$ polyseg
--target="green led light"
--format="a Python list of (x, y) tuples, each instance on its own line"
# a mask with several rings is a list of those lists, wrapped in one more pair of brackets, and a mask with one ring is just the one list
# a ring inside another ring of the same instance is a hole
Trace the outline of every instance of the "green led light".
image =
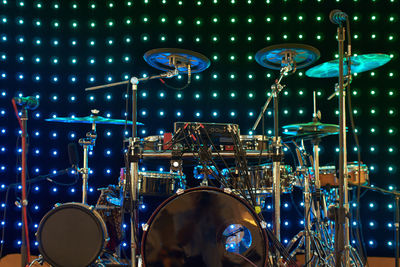
[(375, 150), (375, 147), (371, 146), (370, 149), (371, 152), (375, 152), (376, 148)]
[(160, 35), (160, 40), (161, 42), (165, 42), (167, 38), (166, 37), (165, 35)]
[(286, 40), (287, 38), (288, 40), (288, 35), (286, 34), (285, 34), (281, 37)]
[(149, 41), (149, 36), (147, 34), (143, 34), (141, 37), (141, 39), (144, 43), (145, 42)]
[(375, 76), (375, 72), (371, 71), (370, 74), (371, 77), (374, 77)]
[(235, 42), (236, 41), (236, 37), (235, 36), (231, 36), (230, 39), (231, 42)]
[(388, 93), (389, 96), (394, 96), (394, 93), (391, 89)]
[(395, 110), (391, 109), (389, 109), (388, 112), (388, 114), (392, 116), (393, 115), (395, 114)]
[(58, 9), (59, 8), (59, 4), (57, 3), (56, 2), (53, 6), (54, 9)]
[(316, 34), (316, 39), (318, 40), (322, 40), (322, 35), (318, 34), (317, 36)]
[(61, 24), (57, 21), (54, 21), (52, 24), (54, 28), (58, 28), (60, 25)]
[(200, 19), (196, 19), (198, 20), (195, 20), (195, 24), (199, 26), (203, 23), (202, 22)]
[(126, 43), (130, 43), (131, 41), (131, 37), (125, 37), (125, 41)]
[(252, 61), (253, 59), (253, 55), (249, 54), (247, 57), (248, 61)]
[(371, 133), (375, 133), (376, 131), (376, 129), (375, 128), (371, 128), (370, 131)]
[(126, 5), (130, 7), (131, 5), (132, 7), (132, 1), (128, 1), (127, 0)]
[(304, 110), (303, 109), (299, 109), (298, 111), (299, 115), (303, 115), (304, 114)]
[(167, 22), (167, 18), (165, 16), (161, 16), (163, 17), (160, 17), (160, 22), (162, 23), (166, 23)]
[(73, 9), (77, 9), (78, 7), (77, 3), (73, 3), (72, 6)]
[(231, 4), (235, 4), (236, 2), (236, 0), (231, 0), (231, 2), (230, 0)]
[(230, 21), (232, 24), (236, 23), (237, 20), (236, 17), (232, 17), (230, 20)]
[(360, 38), (359, 37), (358, 34), (354, 34), (353, 38), (356, 39)]
[(236, 56), (234, 55), (230, 55), (229, 58), (231, 61), (235, 61), (236, 60)]
[(390, 22), (394, 22), (395, 20), (396, 19), (392, 16), (390, 16), (389, 19)]
[(72, 28), (77, 28), (78, 26), (78, 22), (77, 21), (73, 21), (71, 24)]
[(217, 42), (218, 40), (218, 36), (212, 36), (212, 40), (213, 42)]
[(249, 24), (253, 23), (254, 19), (253, 21), (253, 18), (248, 18), (247, 21)]
[(91, 21), (90, 23), (89, 21), (89, 27), (91, 28), (95, 28), (96, 26), (96, 25), (95, 21)]
[(142, 19), (142, 22), (145, 23), (149, 22), (149, 18), (146, 16), (145, 15)]
[(22, 7), (26, 6), (25, 5), (23, 1), (21, 1), (20, 3), (19, 1), (19, 6)]
[(212, 92), (212, 97), (214, 98), (218, 98), (218, 93), (216, 92)]
[(265, 37), (266, 41), (271, 41), (271, 36), (268, 35)]
[(91, 3), (90, 6), (90, 8), (95, 9), (96, 8), (96, 4), (95, 3)]
[(196, 43), (200, 43), (201, 42), (201, 38), (198, 36), (197, 37), (196, 36), (194, 40)]
[(177, 38), (177, 42), (180, 43), (184, 42), (183, 41), (183, 37), (182, 36), (178, 36)]
[(212, 57), (212, 58), (214, 61), (218, 61), (219, 60), (219, 56), (216, 54), (215, 53)]
[(232, 72), (229, 76), (230, 79), (233, 80), (236, 78), (236, 75), (233, 73)]
[(197, 3), (197, 6), (201, 6), (202, 4), (202, 2), (201, 1), (197, 1), (196, 5)]
[(254, 77), (254, 74), (248, 74), (247, 78), (248, 76), (248, 80), (249, 78), (250, 80), (254, 79), (255, 75)]
[(178, 1), (178, 5), (182, 6), (183, 5), (183, 1)]
[(212, 20), (213, 23), (218, 23), (219, 21), (218, 17), (213, 17)]
[(298, 93), (301, 97), (304, 93), (302, 90), (299, 90)]
[(303, 21), (304, 18), (301, 14), (299, 17), (298, 15), (298, 20), (301, 21)]
[(144, 4), (148, 4), (149, 2), (149, 0), (143, 0)]
[(236, 92), (231, 92), (230, 95), (231, 98), (235, 98), (236, 96)]
[(2, 23), (5, 23), (3, 24), (7, 23), (7, 19), (8, 18), (4, 17), (1, 19)]
[(248, 98), (254, 98), (254, 93), (253, 92), (249, 92), (248, 94)]
[(303, 34), (299, 34), (298, 37), (299, 39), (303, 39), (304, 35), (303, 37)]
[(372, 21), (375, 21), (376, 20), (376, 16), (374, 15), (372, 15), (371, 18)]
[(317, 96), (322, 96), (322, 92), (320, 91), (318, 91), (317, 94)]
[(200, 99), (200, 94), (199, 93), (195, 93), (194, 98), (196, 99)]
[(298, 71), (298, 76), (301, 77), (304, 75), (302, 71), (300, 71), (299, 73)]
[(389, 41), (393, 41), (394, 40), (394, 36), (393, 35), (389, 35), (388, 39)]
[(359, 91), (355, 90), (351, 93), (355, 96), (359, 93), (357, 92)]
[(271, 17), (266, 17), (266, 22), (269, 23), (273, 20), (272, 19)]
[(219, 74), (215, 73), (213, 74), (212, 75), (213, 80), (214, 79), (218, 79), (218, 75)]
[(371, 34), (371, 39), (376, 39), (376, 34)]
[(322, 21), (322, 17), (318, 15), (316, 18), (316, 19), (318, 22)]
[(389, 135), (390, 133), (391, 135), (395, 133), (395, 130), (393, 128), (389, 128), (388, 131)]
[(130, 25), (132, 22), (131, 18), (126, 18), (125, 20), (125, 24)]
[(114, 25), (114, 21), (112, 20), (108, 20), (107, 23), (108, 28), (109, 27), (113, 27)]
[(178, 19), (177, 22), (178, 25), (182, 25), (183, 23), (183, 19)]
[(393, 153), (394, 152), (394, 148), (393, 147), (389, 147), (388, 150), (389, 153)]
[(288, 17), (287, 16), (283, 16), (282, 19), (283, 21), (287, 21), (288, 19)]
[(370, 112), (373, 116), (374, 115), (376, 114), (376, 110), (375, 109), (371, 109)]
[(182, 99), (183, 97), (182, 93), (177, 93), (176, 96), (178, 99)]
[(253, 40), (252, 36), (248, 36), (247, 38), (247, 42), (248, 40), (249, 42)]

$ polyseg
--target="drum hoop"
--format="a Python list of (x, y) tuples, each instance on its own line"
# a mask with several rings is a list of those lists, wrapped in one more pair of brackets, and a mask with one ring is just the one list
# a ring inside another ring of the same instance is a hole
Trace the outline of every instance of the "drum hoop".
[(93, 259), (92, 262), (96, 259), (103, 253), (105, 246), (109, 239), (107, 229), (105, 223), (98, 212), (94, 208), (92, 209), (87, 205), (82, 203), (68, 202), (69, 203), (64, 203), (52, 208), (51, 210), (47, 212), (41, 220), (36, 234), (38, 242), (39, 242), (38, 249), (45, 260), (52, 265), (57, 266), (57, 263), (52, 261), (48, 256), (43, 248), (41, 240), (42, 240), (41, 235), (44, 225), (48, 218), (54, 214), (58, 211), (67, 208), (76, 208), (83, 211), (94, 219), (96, 223), (102, 230), (102, 242), (101, 246), (102, 248)]
[[(249, 203), (245, 200), (238, 196), (233, 193), (228, 193), (221, 189), (213, 187), (202, 186), (198, 187), (192, 188), (186, 190), (182, 193), (176, 193), (168, 198), (160, 204), (152, 214), (146, 223), (149, 228), (155, 217), (163, 207), (167, 205), (170, 201), (176, 198), (189, 192), (198, 191), (214, 191), (222, 193), (231, 197), (239, 201), (246, 206), (246, 207), (256, 220), (255, 220), (260, 229), (265, 241), (265, 252), (266, 258), (264, 263), (264, 267), (268, 267), (268, 238), (267, 234), (265, 230), (261, 225), (261, 220), (257, 213), (253, 209)], [(145, 243), (149, 229), (143, 232), (141, 243), (141, 253), (143, 261), (142, 264), (145, 267), (146, 267), (144, 248)]]

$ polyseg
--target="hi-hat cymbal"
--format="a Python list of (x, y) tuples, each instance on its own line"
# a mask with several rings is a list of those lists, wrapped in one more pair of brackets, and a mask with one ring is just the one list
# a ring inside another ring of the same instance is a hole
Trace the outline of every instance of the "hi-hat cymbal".
[(311, 46), (302, 44), (292, 44), (280, 44), (267, 47), (260, 50), (256, 53), (255, 58), (258, 64), (264, 67), (271, 69), (281, 69), (282, 65), (287, 64), (284, 62), (289, 56), (297, 69), (301, 69), (310, 65), (319, 59), (320, 55), (319, 50)]
[[(80, 117), (58, 117), (46, 119), (45, 121), (55, 122), (70, 123), (81, 123), (92, 124), (93, 122), (97, 124), (108, 124), (121, 125), (125, 125), (125, 123), (132, 125), (132, 121), (127, 121), (120, 119), (115, 119), (107, 118), (99, 116), (95, 116), (91, 115), (92, 116)], [(143, 125), (143, 123), (138, 122), (135, 124), (139, 125)]]
[(283, 134), (291, 136), (298, 138), (304, 138), (323, 137), (329, 135), (338, 134), (339, 132), (339, 125), (331, 124), (326, 124), (319, 122), (308, 122), (310, 123), (305, 123), (288, 125), (281, 127), (284, 129)]
[(203, 71), (210, 66), (210, 60), (205, 56), (199, 53), (192, 51), (183, 49), (171, 48), (161, 48), (148, 51), (144, 54), (144, 60), (151, 66), (157, 69), (165, 71), (169, 71), (174, 70), (176, 67), (180, 73), (188, 73), (188, 67), (190, 64), (190, 69), (191, 73), (198, 73)]
[[(350, 57), (351, 65), (351, 73), (359, 73), (371, 70), (379, 67), (385, 64), (391, 60), (390, 55), (382, 54), (367, 54), (355, 56)], [(306, 71), (306, 75), (310, 77), (318, 78), (322, 78), (339, 77), (339, 59), (335, 59), (321, 64), (314, 67)], [(343, 70), (345, 75), (349, 74), (347, 66), (348, 62), (345, 57)]]

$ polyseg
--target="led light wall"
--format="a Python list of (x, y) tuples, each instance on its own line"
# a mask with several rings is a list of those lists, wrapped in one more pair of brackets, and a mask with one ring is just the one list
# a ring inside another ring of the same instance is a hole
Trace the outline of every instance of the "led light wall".
[[(17, 182), (21, 169), (18, 159), (21, 154), (18, 125), (11, 106), (11, 97), (35, 95), (40, 101), (40, 108), (29, 113), (29, 178), (68, 168), (67, 144), (85, 136), (90, 129), (89, 125), (46, 122), (45, 118), (89, 115), (92, 109), (99, 109), (101, 116), (118, 119), (125, 118), (125, 102), (131, 93), (124, 85), (87, 93), (85, 87), (126, 80), (133, 76), (142, 77), (161, 72), (144, 63), (143, 54), (148, 50), (165, 47), (189, 49), (203, 54), (211, 60), (211, 66), (203, 72), (193, 75), (191, 85), (183, 90), (171, 90), (158, 80), (139, 84), (138, 99), (138, 120), (145, 124), (137, 129), (141, 137), (171, 132), (175, 121), (232, 122), (239, 124), (242, 134), (261, 134), (261, 128), (254, 132), (250, 131), (267, 97), (271, 85), (278, 76), (278, 71), (266, 69), (257, 64), (254, 57), (257, 51), (267, 46), (283, 43), (296, 43), (312, 45), (320, 50), (322, 56), (315, 65), (337, 58), (336, 26), (329, 21), (329, 12), (337, 7), (350, 15), (353, 54), (380, 53), (389, 54), (393, 60), (383, 67), (354, 76), (351, 93), (354, 116), (360, 140), (362, 160), (369, 167), (371, 184), (388, 189), (399, 189), (399, 104), (398, 37), (399, 2), (395, 0), (359, 1), (287, 0), (232, 0), (182, 1), (172, 0), (92, 1), (22, 1), (0, 0), (0, 211), (7, 209), (7, 217), (1, 221), (1, 228), (6, 227), (5, 252), (17, 252), (20, 244), (20, 209), (13, 204), (20, 196), (20, 188), (10, 189), (7, 204), (4, 196), (9, 185)], [(325, 79), (309, 78), (305, 76), (305, 68), (284, 79), (285, 88), (280, 95), (280, 126), (312, 121), (312, 92), (317, 91), (317, 106), (325, 123), (338, 123), (338, 99), (326, 100), (334, 92), (335, 78)], [(90, 154), (91, 177), (90, 181), (89, 202), (94, 205), (98, 195), (97, 187), (118, 183), (119, 168), (123, 166), (123, 138), (131, 135), (129, 127), (98, 125), (98, 137), (95, 148)], [(388, 196), (367, 192), (361, 198), (362, 233), (370, 255), (392, 255), (394, 250), (394, 201)], [(54, 182), (44, 181), (31, 184), (29, 192), (29, 224), (32, 245), (35, 250), (34, 233), (43, 215), (56, 203), (80, 202), (81, 180), (74, 184), (75, 176), (54, 177)], [(292, 204), (289, 196), (285, 196), (283, 239), (290, 240), (302, 227), (301, 217), (294, 209), (303, 211), (299, 193)], [(330, 136), (321, 141), (321, 166), (336, 165), (338, 153), (338, 137)], [(357, 149), (349, 130), (348, 141), (348, 161), (357, 161)], [(266, 112), (266, 134), (273, 135), (273, 114), (271, 106)], [(164, 79), (169, 86), (182, 87), (186, 82), (186, 76), (182, 75), (172, 79)], [(161, 163), (143, 167), (156, 170), (169, 168), (168, 164)], [(289, 151), (286, 155), (286, 164), (294, 164)], [(352, 222), (352, 228), (360, 228), (359, 222)], [(145, 212), (151, 213), (149, 206)]]

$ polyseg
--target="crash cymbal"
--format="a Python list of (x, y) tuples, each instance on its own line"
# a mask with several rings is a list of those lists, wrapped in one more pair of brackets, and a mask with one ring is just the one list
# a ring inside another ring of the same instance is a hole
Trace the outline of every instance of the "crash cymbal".
[[(126, 121), (121, 119), (115, 119), (107, 118), (99, 116), (95, 116), (91, 115), (92, 116), (80, 117), (58, 117), (46, 119), (45, 121), (55, 122), (70, 123), (84, 123), (91, 124), (94, 122), (97, 124), (108, 124), (121, 125), (125, 125)], [(135, 124), (139, 125), (143, 125), (143, 123), (138, 122)], [(132, 124), (132, 121), (127, 121), (127, 124)]]
[(169, 71), (174, 70), (176, 67), (180, 73), (188, 73), (188, 67), (190, 64), (190, 69), (191, 73), (198, 73), (203, 71), (210, 66), (210, 60), (202, 54), (192, 51), (183, 49), (171, 48), (160, 48), (147, 51), (144, 55), (144, 60), (151, 66), (157, 69), (165, 71)]
[(321, 137), (334, 134), (338, 134), (339, 132), (339, 125), (331, 124), (326, 124), (319, 122), (308, 122), (310, 123), (305, 123), (288, 125), (281, 127), (284, 129), (283, 134), (292, 136), (298, 138), (306, 138)]
[[(359, 73), (371, 70), (379, 67), (385, 64), (391, 60), (390, 55), (382, 54), (367, 54), (355, 56), (350, 57), (351, 65), (351, 73)], [(339, 60), (335, 59), (321, 64), (314, 67), (306, 71), (306, 74), (308, 77), (321, 78), (339, 77)], [(348, 70), (347, 66), (348, 62), (346, 58), (344, 60), (344, 75), (348, 75)]]
[(302, 44), (292, 44), (280, 44), (267, 47), (260, 50), (256, 53), (255, 58), (258, 64), (264, 67), (271, 69), (279, 69), (291, 62), (284, 62), (290, 59), (297, 69), (301, 69), (310, 65), (319, 59), (320, 55), (319, 50), (311, 46)]

